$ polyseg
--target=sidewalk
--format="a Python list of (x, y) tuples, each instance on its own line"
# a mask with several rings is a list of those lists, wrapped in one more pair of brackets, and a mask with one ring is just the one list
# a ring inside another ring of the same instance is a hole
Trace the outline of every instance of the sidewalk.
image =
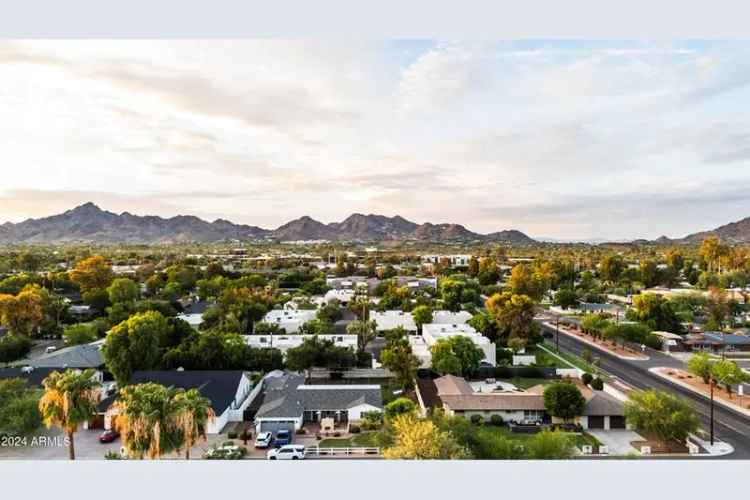
[[(610, 349), (602, 343), (598, 343), (588, 339), (588, 338), (578, 335), (569, 331), (563, 327), (559, 327), (559, 332), (569, 337), (574, 338), (591, 346), (624, 360), (635, 361), (647, 361), (651, 358), (646, 355), (641, 355), (633, 353), (631, 356), (626, 356), (618, 353)], [(556, 324), (548, 322), (543, 322), (544, 325), (552, 329), (556, 329)]]
[[(661, 378), (662, 378), (702, 396), (708, 399), (710, 398), (710, 392), (698, 390), (694, 387), (680, 380), (663, 373), (662, 370), (671, 369), (664, 367), (653, 367), (648, 370)], [(750, 417), (750, 409), (744, 408), (718, 397), (714, 397), (714, 402), (744, 415)], [(717, 388), (716, 391), (721, 390)]]

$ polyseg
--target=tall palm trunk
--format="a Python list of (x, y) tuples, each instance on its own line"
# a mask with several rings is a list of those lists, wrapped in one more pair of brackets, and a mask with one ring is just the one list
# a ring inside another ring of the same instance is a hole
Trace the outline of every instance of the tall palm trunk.
[(71, 460), (75, 460), (75, 454), (74, 437), (74, 433), (69, 431), (67, 435), (68, 435), (69, 441), (69, 459)]

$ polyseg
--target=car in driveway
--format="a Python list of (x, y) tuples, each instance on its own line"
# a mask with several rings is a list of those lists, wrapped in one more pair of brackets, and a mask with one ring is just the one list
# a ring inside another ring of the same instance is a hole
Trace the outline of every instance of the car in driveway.
[(273, 443), (277, 448), (282, 446), (291, 444), (292, 438), (292, 433), (288, 430), (278, 430), (273, 440)]
[(271, 432), (262, 432), (258, 434), (254, 443), (255, 448), (268, 448), (273, 442), (273, 436)]
[(120, 435), (119, 433), (114, 430), (105, 430), (99, 437), (99, 442), (102, 443), (111, 443), (115, 441)]
[(285, 445), (278, 448), (272, 449), (267, 452), (267, 459), (272, 460), (300, 460), (305, 458), (305, 449), (304, 445)]

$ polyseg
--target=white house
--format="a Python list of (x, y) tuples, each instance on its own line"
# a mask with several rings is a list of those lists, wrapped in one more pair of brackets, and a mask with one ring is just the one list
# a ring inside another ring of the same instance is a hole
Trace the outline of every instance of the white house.
[(438, 310), (433, 312), (432, 324), (465, 324), (468, 320), (472, 318), (472, 314), (466, 311), (453, 312), (446, 310)]
[(398, 310), (388, 310), (382, 312), (374, 311), (370, 313), (370, 319), (376, 322), (378, 332), (391, 330), (397, 327), (402, 327), (408, 332), (417, 332), (417, 327), (411, 313)]
[(474, 328), (467, 324), (440, 324), (430, 323), (422, 326), (422, 336), (410, 336), (409, 339), (413, 353), (421, 360), (423, 368), (431, 366), (431, 356), (430, 347), (436, 343), (440, 339), (446, 339), (455, 336), (465, 336), (472, 340), (473, 343), (482, 350), (485, 356), (482, 362), (495, 366), (496, 364), (496, 348), (495, 344), (475, 330)]
[(421, 258), (422, 263), (431, 266), (440, 263), (444, 259), (448, 261), (451, 267), (467, 267), (472, 256), (470, 255), (422, 255)]
[[(243, 336), (247, 345), (256, 348), (274, 348), (279, 349), (284, 355), (290, 349), (300, 346), (305, 339), (312, 338), (313, 335), (300, 334), (296, 335), (282, 334), (276, 335), (247, 335)], [(358, 345), (358, 339), (357, 335), (342, 335), (332, 334), (330, 335), (318, 335), (318, 339), (332, 341), (337, 347), (349, 347), (356, 349)]]
[(353, 300), (357, 293), (354, 289), (332, 289), (328, 290), (324, 296), (324, 302), (328, 303), (336, 299), (341, 305), (346, 305)]
[(287, 309), (275, 309), (268, 312), (263, 319), (264, 322), (277, 325), (287, 333), (291, 334), (297, 332), (302, 324), (315, 318), (317, 314), (315, 310)]

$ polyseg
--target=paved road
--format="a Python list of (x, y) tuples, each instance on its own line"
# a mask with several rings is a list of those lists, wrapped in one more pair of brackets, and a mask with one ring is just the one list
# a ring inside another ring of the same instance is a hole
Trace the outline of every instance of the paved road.
[[(630, 386), (639, 389), (648, 389), (653, 388), (679, 395), (689, 403), (700, 416), (705, 428), (709, 429), (709, 402), (707, 398), (667, 381), (648, 371), (648, 368), (655, 366), (674, 366), (675, 359), (657, 351), (649, 350), (650, 361), (636, 361), (624, 360), (603, 351), (597, 350), (573, 337), (565, 335), (560, 335), (559, 342), (560, 349), (580, 356), (584, 348), (590, 347), (595, 356), (599, 356), (601, 369)], [(733, 445), (735, 449), (734, 453), (723, 458), (742, 459), (750, 459), (750, 418), (716, 404), (715, 409), (715, 433), (716, 437)], [(554, 335), (555, 329), (542, 325), (542, 328)]]

